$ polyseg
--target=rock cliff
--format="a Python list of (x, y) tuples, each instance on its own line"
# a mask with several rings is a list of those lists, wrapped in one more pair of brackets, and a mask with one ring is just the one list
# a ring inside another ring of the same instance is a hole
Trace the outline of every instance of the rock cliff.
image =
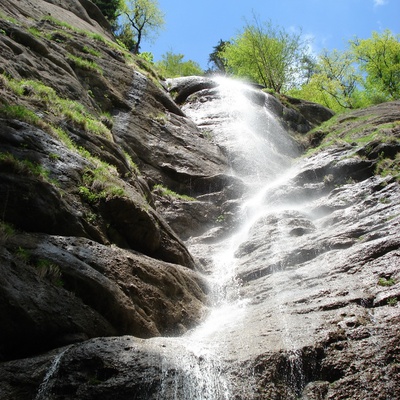
[[(211, 343), (222, 343), (217, 357), (197, 354), (181, 336), (204, 320), (210, 309), (210, 286), (207, 276), (213, 266), (210, 256), (241, 221), (240, 201), (248, 188), (243, 177), (259, 173), (262, 167), (255, 162), (245, 169), (242, 154), (232, 152), (221, 128), (227, 116), (214, 112), (221, 99), (215, 79), (194, 77), (164, 81), (144, 61), (124, 51), (115, 43), (99, 10), (89, 0), (0, 1), (0, 288), (0, 399), (153, 399), (168, 398), (219, 399), (378, 399), (399, 398), (400, 314), (397, 302), (400, 298), (400, 204), (399, 171), (400, 103), (395, 102), (336, 116), (322, 106), (286, 97), (279, 99), (248, 87), (244, 94), (253, 105), (270, 110), (279, 125), (292, 135), (277, 135), (272, 145), (281, 152), (265, 155), (288, 167), (287, 175), (263, 193), (260, 204), (267, 205), (268, 212), (254, 224), (235, 254), (239, 298), (245, 299), (245, 314), (235, 316), (236, 322), (212, 333)], [(267, 174), (278, 175), (281, 170), (272, 168)]]

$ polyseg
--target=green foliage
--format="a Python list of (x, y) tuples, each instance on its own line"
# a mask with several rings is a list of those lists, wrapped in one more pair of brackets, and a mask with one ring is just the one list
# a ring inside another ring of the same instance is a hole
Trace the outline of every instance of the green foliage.
[(195, 201), (196, 199), (192, 197), (186, 195), (182, 195), (175, 192), (167, 188), (160, 184), (158, 184), (153, 187), (153, 192), (155, 192), (162, 196), (167, 197), (169, 197), (186, 201)]
[[(42, 21), (47, 21), (56, 26), (62, 28), (61, 32), (63, 37), (69, 38), (70, 34), (64, 31), (67, 29), (78, 34), (83, 35), (99, 42), (114, 50), (121, 52), (128, 60), (131, 56), (121, 46), (114, 42), (106, 38), (102, 35), (98, 33), (95, 33), (78, 28), (75, 27), (65, 22), (59, 20), (51, 16), (42, 17)], [(54, 31), (53, 35), (54, 33), (58, 37), (57, 33), (61, 31)]]
[(299, 78), (299, 70), (298, 61), (303, 59), (305, 54), (307, 53), (306, 44), (302, 41), (300, 33), (288, 33), (282, 28), (273, 26), (271, 22), (261, 22), (254, 16), (253, 24), (247, 23), (242, 33), (224, 45), (220, 53), (219, 58), (225, 62), (227, 71), (233, 75), (250, 79), (271, 89), (277, 93), (284, 92), (291, 88)]
[(69, 29), (70, 30), (77, 31), (81, 32), (82, 30), (79, 29), (74, 27), (66, 22), (59, 20), (50, 15), (48, 15), (44, 17), (43, 16), (42, 21), (46, 21), (51, 23), (52, 24), (60, 27)]
[(26, 107), (22, 105), (2, 105), (0, 108), (0, 115), (4, 116), (4, 117), (17, 119), (35, 125), (39, 125), (40, 121), (39, 117), (33, 112)]
[(145, 37), (149, 40), (154, 39), (165, 24), (164, 15), (159, 8), (158, 1), (156, 0), (125, 0), (122, 6), (122, 22), (121, 26), (128, 24), (130, 25), (132, 29), (134, 46), (130, 50), (135, 54), (139, 54), (142, 41)]
[(1, 220), (0, 221), (0, 245), (2, 245), (6, 243), (8, 239), (14, 235), (15, 234), (15, 230), (12, 225)]
[(49, 179), (50, 172), (41, 165), (33, 162), (27, 159), (19, 159), (9, 153), (4, 153), (0, 152), (0, 164), (3, 170), (6, 169), (10, 169), (18, 174), (31, 175), (42, 179), (49, 182), (55, 183)]
[(58, 265), (47, 259), (40, 258), (35, 262), (35, 266), (40, 277), (49, 281), (53, 284), (57, 286), (63, 286), (62, 275), (60, 267)]
[(136, 175), (140, 175), (140, 171), (138, 166), (137, 165), (132, 159), (130, 155), (126, 152), (124, 150), (124, 155), (127, 161), (130, 168)]
[(351, 48), (362, 72), (366, 74), (365, 80), (363, 84), (369, 96), (373, 98), (379, 96), (383, 99), (390, 100), (395, 100), (400, 99), (400, 35), (393, 35), (388, 29), (380, 34), (376, 32), (372, 32), (372, 37), (368, 39), (356, 39), (350, 42)]
[(94, 61), (81, 58), (82, 57), (75, 56), (71, 54), (68, 54), (68, 58), (72, 61), (75, 66), (82, 69), (99, 73), (100, 75), (104, 75), (102, 70)]
[(393, 298), (389, 298), (387, 301), (387, 303), (389, 306), (393, 306), (393, 307), (397, 305), (398, 301), (397, 297), (391, 297)]
[(30, 33), (34, 36), (37, 37), (41, 37), (42, 35), (41, 30), (40, 32), (37, 28), (33, 27), (29, 27), (28, 29), (29, 33)]
[(209, 56), (209, 64), (211, 64), (210, 72), (224, 74), (226, 73), (226, 62), (227, 62), (222, 56), (225, 47), (229, 42), (220, 39), (219, 43), (215, 47), (214, 45), (213, 51)]
[(154, 57), (152, 53), (150, 52), (143, 52), (139, 54), (139, 57), (143, 59), (147, 62), (151, 64), (155, 63), (154, 62)]
[(91, 55), (95, 57), (100, 57), (101, 55), (101, 53), (93, 48), (85, 45), (82, 50), (86, 53)]
[(78, 188), (79, 193), (84, 200), (91, 204), (97, 203), (100, 199), (106, 199), (116, 197), (122, 197), (126, 196), (125, 190), (123, 188), (117, 178), (118, 176), (116, 168), (106, 163), (91, 157), (91, 161), (96, 162), (96, 169), (87, 169), (82, 176), (83, 185)]
[(121, 0), (92, 0), (94, 4), (96, 4), (107, 19), (110, 22), (111, 26), (115, 24), (119, 14), (121, 6)]
[(385, 176), (392, 175), (396, 180), (400, 181), (400, 153), (397, 153), (396, 157), (394, 159), (387, 157), (382, 157), (377, 161), (375, 172), (380, 175)]
[(130, 51), (134, 52), (135, 50), (136, 43), (135, 34), (132, 27), (130, 23), (124, 23), (123, 25), (119, 26), (115, 33), (117, 39), (120, 44), (125, 48)]
[[(62, 116), (72, 121), (84, 130), (98, 135), (106, 137), (112, 141), (112, 136), (109, 128), (102, 122), (109, 117), (105, 116), (99, 118), (93, 115), (86, 109), (84, 105), (76, 101), (61, 98), (57, 95), (54, 89), (45, 85), (41, 81), (27, 80), (20, 80), (8, 79), (3, 75), (3, 81), (7, 87), (20, 97), (26, 97), (41, 101), (46, 104), (47, 110), (53, 113), (57, 116)], [(25, 107), (20, 105), (10, 106), (5, 105), (0, 108), (0, 114), (4, 115), (11, 118), (16, 118), (41, 127), (45, 125), (37, 115)]]
[(349, 52), (340, 52), (334, 49), (332, 52), (324, 51), (319, 57), (315, 66), (314, 71), (307, 83), (300, 88), (293, 89), (290, 94), (294, 96), (314, 101), (324, 105), (333, 110), (338, 111), (355, 108), (356, 101), (354, 96), (357, 86), (361, 78), (356, 72), (354, 66), (354, 56)]
[(400, 35), (393, 35), (388, 29), (380, 34), (373, 31), (371, 38), (362, 40), (357, 38), (349, 42), (349, 48), (342, 52), (335, 50), (331, 52), (324, 51), (317, 59), (314, 71), (309, 80), (299, 88), (289, 91), (292, 96), (301, 98), (322, 104), (337, 112), (341, 112), (346, 109), (365, 107), (387, 101), (400, 99)]
[(7, 15), (0, 11), (0, 19), (2, 19), (12, 23), (18, 26), (19, 24), (19, 23), (15, 18), (8, 16)]
[(162, 55), (162, 60), (155, 64), (157, 69), (159, 70), (160, 74), (168, 78), (178, 77), (182, 76), (203, 75), (204, 73), (199, 64), (191, 60), (183, 61), (184, 55), (180, 54), (175, 54), (171, 52), (168, 52)]
[(31, 262), (30, 261), (32, 256), (30, 251), (20, 246), (19, 246), (16, 251), (16, 256), (24, 262), (27, 263)]

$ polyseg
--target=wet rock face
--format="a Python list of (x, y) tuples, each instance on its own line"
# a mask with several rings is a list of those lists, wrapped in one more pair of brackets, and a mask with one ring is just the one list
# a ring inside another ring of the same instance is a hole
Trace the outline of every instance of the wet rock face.
[[(400, 296), (398, 284), (400, 278), (399, 247), (400, 185), (392, 176), (384, 177), (374, 175), (379, 158), (373, 156), (360, 158), (359, 154), (374, 148), (355, 144), (330, 148), (301, 160), (283, 183), (264, 192), (266, 208), (264, 213), (249, 231), (247, 239), (236, 252), (238, 276), (242, 279), (242, 295), (250, 300), (242, 325), (253, 329), (232, 333), (231, 343), (238, 355), (242, 351), (243, 358), (257, 360), (254, 364), (256, 398), (319, 399), (386, 397), (398, 397), (398, 373), (396, 365), (400, 356), (397, 343), (400, 337), (398, 300)], [(370, 109), (371, 115), (366, 126), (375, 121), (396, 121), (398, 110), (397, 103)], [(246, 345), (233, 346), (234, 336), (240, 336)], [(340, 131), (343, 127), (344, 121), (331, 128)], [(364, 110), (364, 122), (368, 112)], [(376, 122), (376, 130), (382, 122)]]
[[(389, 165), (395, 172), (399, 149), (399, 102), (394, 102), (336, 117), (331, 126), (319, 128), (308, 138), (312, 147), (334, 134), (341, 142), (292, 162), (302, 149), (281, 127), (302, 134), (332, 116), (331, 112), (317, 105), (288, 98), (280, 100), (248, 86), (243, 95), (257, 113), (245, 121), (262, 129), (264, 137), (280, 152), (269, 151), (258, 161), (234, 149), (222, 125), (233, 115), (217, 112), (217, 106), (225, 101), (215, 80), (203, 77), (178, 78), (161, 84), (140, 59), (126, 60), (122, 51), (81, 31), (111, 36), (104, 30), (108, 25), (88, 0), (65, 2), (20, 0), (2, 2), (2, 11), (10, 18), (0, 19), (0, 71), (5, 73), (0, 84), (0, 399), (146, 399), (173, 398), (308, 399), (319, 400), (336, 399), (399, 398), (400, 283), (400, 190), (398, 180), (384, 170)], [(244, 219), (242, 200), (265, 164), (275, 165), (265, 174), (271, 181), (287, 170), (287, 175), (263, 191), (251, 229), (234, 254), (235, 276), (244, 305), (232, 323), (212, 332), (210, 344), (223, 343), (212, 356), (188, 348), (187, 332), (202, 321), (207, 311), (209, 287), (200, 271), (212, 270), (211, 254)], [(57, 110), (63, 99), (80, 103), (84, 121)], [(71, 59), (71, 54), (97, 63), (99, 70), (84, 69)], [(250, 153), (260, 147), (244, 126), (236, 139), (255, 143)], [(60, 29), (56, 22), (42, 17), (49, 14), (80, 29)], [(30, 81), (38, 81), (55, 92), (50, 98)], [(15, 106), (31, 110), (30, 118), (15, 115)], [(22, 85), (17, 93), (12, 90), (9, 78)], [(86, 125), (94, 120), (101, 123), (99, 132)], [(34, 36), (28, 27), (32, 25), (43, 34)]]
[[(150, 187), (156, 183), (176, 189), (186, 187), (180, 176), (199, 178), (198, 191), (208, 191), (202, 182), (225, 168), (215, 148), (204, 147), (202, 140), (192, 143), (188, 140), (199, 133), (193, 123), (185, 117), (166, 91), (161, 89), (141, 69), (141, 60), (133, 67), (112, 42), (104, 19), (90, 2), (37, 1), (33, 7), (30, 1), (5, 2), (1, 5), (6, 17), (0, 20), (2, 32), (0, 43), (1, 71), (8, 77), (1, 80), (0, 113), (0, 233), (1, 251), (0, 320), (4, 328), (0, 334), (0, 359), (8, 361), (94, 337), (129, 334), (141, 337), (182, 334), (202, 318), (207, 301), (205, 295), (207, 289), (201, 276), (196, 271), (196, 263), (181, 239), (157, 210)], [(209, 168), (202, 168), (197, 151), (204, 157), (213, 151), (216, 155)], [(97, 69), (83, 68), (72, 57), (93, 62)], [(182, 165), (174, 164), (169, 151), (180, 157)], [(58, 20), (65, 22), (75, 28), (60, 28)], [(27, 29), (33, 25), (40, 34), (34, 35)], [(104, 37), (102, 41), (94, 39), (94, 34)], [(145, 154), (143, 144), (151, 148)], [(185, 132), (183, 140), (177, 131)]]
[(84, 340), (92, 337), (129, 334), (141, 337), (181, 334), (198, 322), (205, 298), (205, 283), (196, 274), (186, 268), (152, 259), (131, 251), (102, 245), (89, 239), (57, 236), (23, 234), (10, 238), (3, 249), (1, 261), (2, 270), (0, 295), (3, 300), (1, 310), (2, 331), (0, 352), (3, 359), (9, 359)]

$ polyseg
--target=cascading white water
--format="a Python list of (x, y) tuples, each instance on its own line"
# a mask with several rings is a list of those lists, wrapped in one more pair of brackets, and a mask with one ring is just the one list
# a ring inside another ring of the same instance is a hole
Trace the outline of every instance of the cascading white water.
[(48, 369), (39, 388), (34, 400), (44, 400), (49, 398), (49, 394), (51, 391), (52, 387), (50, 382), (53, 377), (57, 372), (62, 359), (65, 354), (69, 348), (69, 346), (56, 355), (53, 360)]
[[(223, 340), (224, 334), (242, 323), (248, 300), (239, 296), (240, 283), (235, 277), (235, 253), (246, 239), (251, 228), (265, 210), (265, 193), (284, 173), (291, 165), (291, 156), (296, 155), (296, 148), (288, 135), (269, 111), (267, 105), (268, 95), (240, 82), (220, 77), (217, 81), (219, 95), (193, 112), (189, 109), (184, 110), (202, 130), (211, 131), (214, 142), (224, 151), (230, 161), (231, 174), (242, 180), (248, 189), (244, 196), (239, 218), (241, 225), (235, 227), (231, 235), (220, 242), (212, 254), (213, 268), (209, 278), (212, 298), (212, 309), (204, 323), (183, 337), (175, 340), (182, 345), (185, 351), (176, 356), (177, 362), (182, 370), (188, 372), (184, 376), (177, 374), (174, 379), (173, 399), (229, 399), (233, 398), (231, 383), (228, 376), (224, 373), (220, 355), (227, 354), (235, 350), (226, 346)], [(166, 399), (166, 391), (162, 390), (160, 398)], [(247, 383), (251, 391), (251, 378)], [(165, 369), (164, 374), (170, 373)], [(213, 121), (211, 127), (209, 121)]]

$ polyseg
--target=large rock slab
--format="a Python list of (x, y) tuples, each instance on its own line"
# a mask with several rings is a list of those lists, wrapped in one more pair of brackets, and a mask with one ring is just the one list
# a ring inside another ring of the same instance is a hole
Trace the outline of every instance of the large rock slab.
[(93, 337), (130, 334), (140, 337), (181, 334), (193, 326), (201, 319), (204, 312), (206, 285), (203, 279), (193, 271), (178, 265), (165, 263), (128, 250), (102, 245), (89, 239), (57, 236), (23, 234), (10, 237), (3, 245), (1, 263), (2, 273), (0, 291), (3, 300), (0, 315), (3, 328), (1, 332), (1, 355), (3, 359), (15, 358)]

